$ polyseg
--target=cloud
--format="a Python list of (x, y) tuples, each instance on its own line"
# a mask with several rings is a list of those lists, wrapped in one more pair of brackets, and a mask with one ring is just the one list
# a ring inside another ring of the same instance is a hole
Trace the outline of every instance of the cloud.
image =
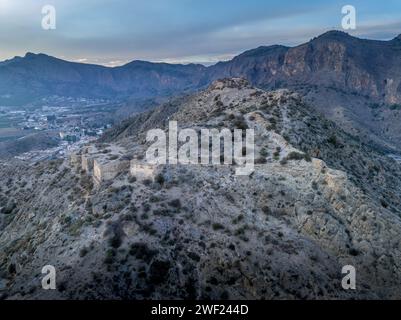
[(356, 36), (372, 39), (383, 40), (388, 40), (392, 39), (401, 33), (401, 21), (388, 21), (384, 23), (380, 21), (370, 21), (370, 22), (358, 25), (356, 30), (352, 34)]
[[(134, 59), (187, 63), (191, 62), (209, 64), (224, 60), (245, 50), (262, 45), (282, 44), (287, 45), (297, 45), (327, 30), (340, 27), (342, 2), (336, 1), (308, 0), (296, 2), (288, 0), (253, 0), (243, 1), (221, 0), (217, 1), (163, 0), (142, 1), (136, 0), (52, 0), (57, 12), (57, 30), (43, 31), (40, 26), (42, 5), (47, 4), (48, 0), (12, 0), (12, 5), (0, 20), (0, 41), (3, 45), (0, 54), (0, 60), (23, 54), (28, 51), (45, 53), (57, 56), (62, 56), (69, 60), (115, 66)], [(369, 0), (355, 0), (361, 22), (354, 34), (368, 37), (381, 38), (394, 37), (400, 25), (401, 17), (401, 10), (392, 10), (387, 7), (372, 7)], [(389, 0), (393, 9), (398, 8), (396, 3)], [(376, 21), (371, 17), (382, 15)], [(387, 16), (391, 10), (392, 20)]]

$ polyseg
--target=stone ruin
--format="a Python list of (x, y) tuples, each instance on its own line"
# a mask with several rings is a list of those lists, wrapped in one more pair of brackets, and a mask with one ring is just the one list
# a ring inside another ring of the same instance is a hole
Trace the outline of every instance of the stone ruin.
[(155, 176), (155, 172), (158, 166), (138, 162), (137, 160), (132, 160), (130, 164), (130, 172), (131, 176), (135, 176), (138, 180), (144, 180), (153, 178)]
[(88, 173), (91, 173), (93, 169), (94, 165), (94, 158), (90, 156), (86, 155), (82, 155), (82, 165), (81, 163), (82, 170)]
[(79, 153), (72, 153), (70, 156), (70, 165), (77, 170), (81, 167), (82, 163), (82, 155)]
[(126, 153), (124, 149), (116, 146), (111, 146), (105, 150), (99, 150), (94, 146), (90, 146), (70, 155), (70, 165), (77, 170), (83, 170), (87, 175), (92, 175), (95, 185), (98, 185), (105, 181), (108, 181), (113, 179), (120, 174), (124, 172), (129, 172), (131, 176), (135, 176), (139, 180), (152, 179), (155, 175), (156, 166), (147, 164), (138, 160), (131, 160), (125, 155)]
[(129, 160), (119, 160), (119, 159), (111, 161), (106, 161), (103, 159), (95, 159), (93, 169), (93, 175), (95, 183), (99, 184), (104, 181), (112, 180), (121, 173), (128, 170), (130, 166)]

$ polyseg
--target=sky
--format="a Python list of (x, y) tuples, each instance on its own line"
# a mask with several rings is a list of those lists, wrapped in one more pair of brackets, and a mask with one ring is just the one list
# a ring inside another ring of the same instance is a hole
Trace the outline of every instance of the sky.
[[(348, 33), (359, 37), (383, 40), (391, 39), (401, 33), (401, 0), (350, 0), (346, 1), (326, 0), (156, 0), (0, 0), (0, 61), (17, 56), (24, 56), (26, 52), (44, 53), (71, 61), (117, 66), (135, 60), (176, 63), (200, 63), (209, 65), (222, 60), (227, 60), (244, 51), (263, 45), (279, 44), (293, 46), (303, 43), (320, 34), (333, 29), (341, 29), (342, 14), (341, 10), (344, 5), (352, 5), (356, 8), (357, 28)], [(42, 29), (42, 8), (46, 5), (53, 5), (56, 11), (56, 30), (46, 30)]]

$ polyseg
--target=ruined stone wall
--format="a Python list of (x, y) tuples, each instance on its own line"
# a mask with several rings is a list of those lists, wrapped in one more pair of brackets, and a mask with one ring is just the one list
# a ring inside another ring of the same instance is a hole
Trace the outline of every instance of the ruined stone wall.
[(142, 164), (136, 162), (138, 161), (133, 160), (132, 162), (131, 160), (130, 170), (130, 174), (140, 180), (150, 179), (154, 177), (156, 169), (156, 165)]
[(102, 163), (98, 160), (94, 160), (94, 176), (95, 182), (100, 183), (100, 182), (114, 179), (117, 175), (129, 169), (130, 163), (129, 161), (124, 161), (118, 160)]
[(82, 159), (80, 154), (74, 153), (73, 152), (70, 156), (69, 161), (70, 159), (70, 165), (76, 169), (80, 168)]
[(81, 167), (82, 165), (82, 170), (86, 171), (87, 173), (91, 173), (93, 171), (94, 161), (93, 157), (92, 157), (88, 155), (82, 155), (82, 162)]
[(94, 182), (96, 183), (100, 183), (102, 180), (102, 175), (103, 169), (101, 164), (99, 164), (97, 160), (94, 160), (94, 169), (93, 174)]

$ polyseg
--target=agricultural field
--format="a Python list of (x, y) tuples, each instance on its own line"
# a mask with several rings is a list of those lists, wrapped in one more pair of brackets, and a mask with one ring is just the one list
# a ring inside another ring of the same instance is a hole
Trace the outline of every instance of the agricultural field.
[(11, 115), (8, 113), (3, 112), (1, 113), (0, 114), (0, 142), (10, 140), (17, 139), (31, 133), (31, 131), (29, 130), (21, 130), (18, 126), (18, 122), (22, 121), (23, 120), (21, 116), (22, 115)]

